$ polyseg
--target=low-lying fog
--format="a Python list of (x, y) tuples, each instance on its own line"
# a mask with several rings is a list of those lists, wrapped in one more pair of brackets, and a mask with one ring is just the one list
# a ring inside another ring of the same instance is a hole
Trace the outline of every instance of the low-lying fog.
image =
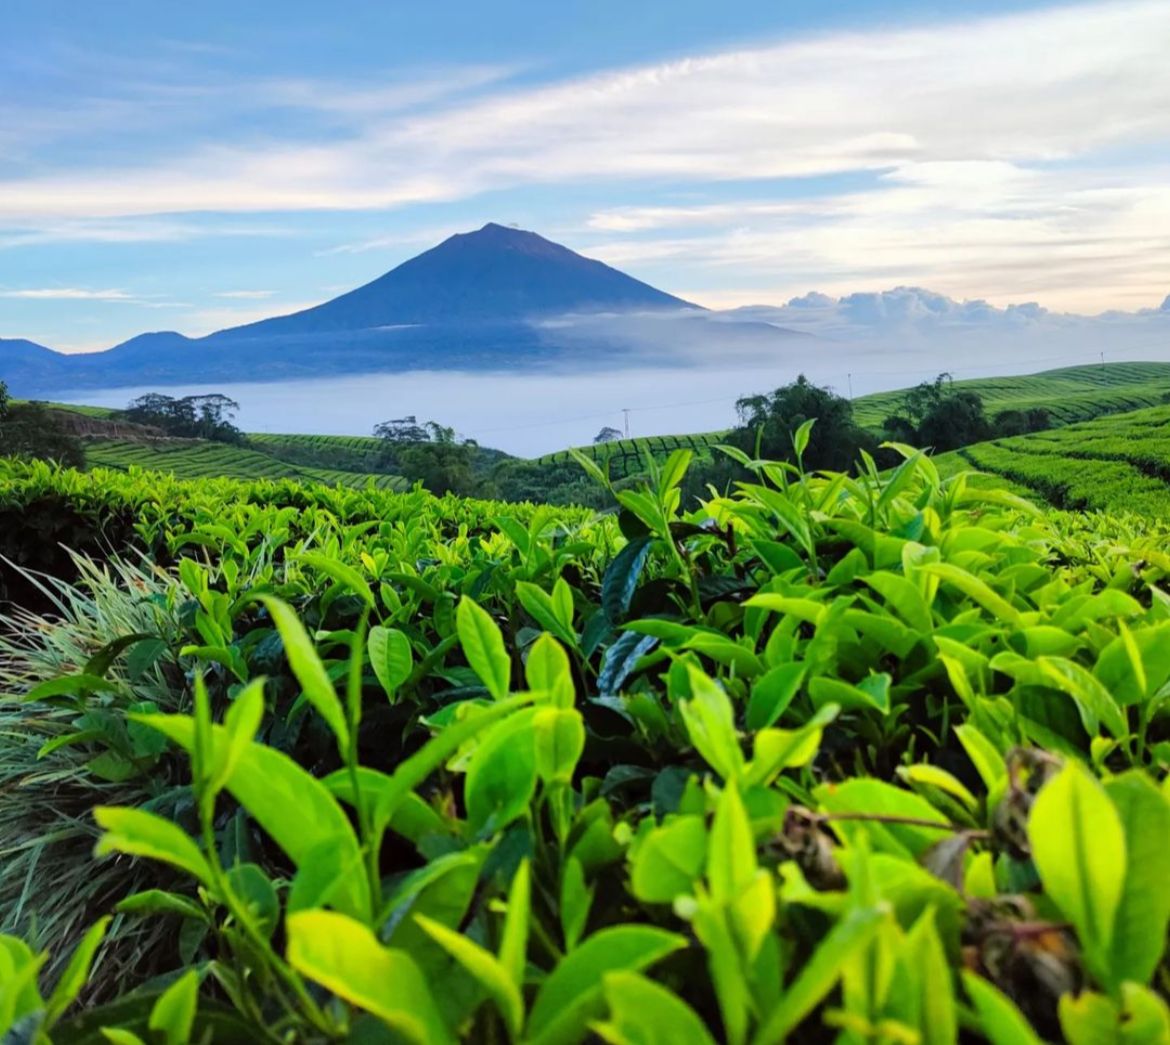
[[(842, 395), (866, 393), (905, 386), (930, 378), (949, 366), (930, 351), (856, 355), (841, 352), (843, 345), (805, 341), (800, 358), (769, 366), (642, 368), (614, 370), (605, 373), (408, 371), (300, 381), (88, 390), (64, 397), (66, 401), (121, 408), (136, 396), (155, 390), (179, 396), (217, 391), (241, 403), (237, 423), (245, 431), (369, 435), (377, 422), (410, 415), (451, 425), (464, 436), (517, 455), (532, 456), (590, 442), (603, 426), (624, 429), (623, 408), (629, 408), (630, 434), (647, 435), (710, 431), (735, 423), (734, 401), (740, 396), (770, 391), (804, 373), (815, 382), (831, 385)], [(975, 356), (949, 364), (956, 377), (994, 376), (1099, 361), (1097, 353), (1043, 360), (985, 361)], [(1170, 352), (1127, 353), (1127, 358), (1170, 358)]]

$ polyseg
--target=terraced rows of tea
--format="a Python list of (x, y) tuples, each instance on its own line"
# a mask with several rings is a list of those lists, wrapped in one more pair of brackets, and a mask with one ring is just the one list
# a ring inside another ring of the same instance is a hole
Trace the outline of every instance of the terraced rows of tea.
[(363, 487), (372, 481), (377, 489), (403, 489), (409, 484), (399, 476), (294, 465), (268, 454), (244, 447), (199, 440), (164, 439), (139, 441), (104, 439), (86, 440), (86, 461), (92, 466), (126, 470), (132, 467), (169, 473), (181, 479), (224, 477), (243, 479), (277, 479), (288, 478), (334, 485)]
[(372, 436), (258, 433), (251, 433), (248, 437), (250, 443), (278, 454), (282, 451), (291, 452), (335, 452), (357, 462), (363, 462), (364, 466), (372, 470), (376, 461), (384, 452), (385, 442)]
[[(598, 444), (593, 444), (579, 448), (580, 452), (601, 464), (608, 464), (610, 478), (619, 479), (645, 471), (647, 455), (661, 461), (677, 450), (688, 450), (700, 455), (705, 454), (723, 438), (724, 432), (713, 432), (685, 435), (636, 437)], [(568, 451), (557, 451), (536, 459), (539, 464), (558, 464), (571, 463), (572, 459)]]
[(945, 473), (966, 466), (997, 475), (1034, 492), (1060, 508), (1129, 511), (1156, 517), (1170, 517), (1170, 406), (1161, 406), (1107, 417), (1030, 435), (976, 444), (938, 459)]
[[(1163, 405), (1170, 396), (1170, 362), (1127, 362), (1067, 367), (1014, 377), (956, 380), (954, 387), (974, 391), (983, 399), (988, 416), (1003, 410), (1047, 409), (1054, 426), (1073, 424), (1101, 416)], [(641, 437), (581, 447), (580, 451), (595, 459), (611, 458), (611, 476), (619, 478), (643, 472), (646, 453), (661, 461), (678, 447), (702, 453), (723, 439), (723, 431), (685, 435)], [(862, 395), (853, 400), (854, 417), (861, 426), (878, 432), (886, 418), (898, 410), (908, 389)], [(540, 463), (560, 463), (570, 460), (567, 452), (563, 451), (539, 457)], [(276, 439), (301, 438), (341, 439), (345, 437), (267, 437)]]
[[(1001, 410), (1043, 408), (1048, 410), (1055, 424), (1065, 425), (1111, 413), (1150, 407), (1165, 403), (1170, 395), (1170, 363), (1150, 362), (1130, 362), (1068, 367), (1015, 377), (960, 380), (954, 382), (955, 387), (976, 392), (983, 400), (989, 416)], [(905, 389), (857, 397), (854, 401), (854, 416), (863, 427), (878, 428), (886, 417), (897, 410)]]

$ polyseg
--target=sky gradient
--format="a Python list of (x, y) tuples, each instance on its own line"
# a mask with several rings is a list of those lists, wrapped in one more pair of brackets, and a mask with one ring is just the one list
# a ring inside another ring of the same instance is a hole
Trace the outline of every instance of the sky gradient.
[(373, 4), (333, 8), (298, 0), (168, 5), (132, 0), (97, 6), (74, 0), (5, 0), (0, 37), (0, 337), (22, 336), (62, 350), (102, 349), (143, 330), (177, 329), (191, 336), (313, 304), (365, 282), (450, 234), (493, 220), (528, 227), (683, 297), (714, 307), (781, 302), (813, 290), (836, 294), (911, 285), (1001, 305), (1031, 301), (1078, 314), (1156, 307), (1170, 292), (1170, 9), (1165, 0), (1047, 6), (1005, 2), (953, 5), (937, 2), (807, 4), (675, 2)]

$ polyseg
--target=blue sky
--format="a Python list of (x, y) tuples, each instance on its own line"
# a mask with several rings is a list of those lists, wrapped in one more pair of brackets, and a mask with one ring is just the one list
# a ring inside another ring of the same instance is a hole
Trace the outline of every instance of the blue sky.
[(374, 277), (447, 235), (495, 220), (531, 228), (676, 293), (715, 307), (781, 302), (812, 289), (835, 294), (913, 284), (998, 304), (1036, 300), (1051, 308), (1086, 313), (1157, 306), (1170, 290), (1170, 9), (1163, 0), (1086, 4), (805, 3), (617, 2), (316, 2), (257, 0), (176, 5), (137, 1), (5, 0), (0, 16), (0, 336), (24, 336), (65, 350), (101, 349), (142, 330), (177, 329), (193, 335), (313, 304)]

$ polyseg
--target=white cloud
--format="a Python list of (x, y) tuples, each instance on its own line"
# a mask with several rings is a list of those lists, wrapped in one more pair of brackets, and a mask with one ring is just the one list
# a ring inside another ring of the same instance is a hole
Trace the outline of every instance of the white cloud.
[(912, 29), (837, 34), (491, 94), (480, 100), (416, 114), (391, 101), (378, 108), (377, 93), (337, 89), (286, 88), (289, 104), (359, 110), (347, 136), (251, 144), (212, 144), (151, 164), (0, 182), (0, 215), (108, 216), (204, 210), (359, 209), (457, 197), (493, 187), (543, 181), (654, 177), (700, 180), (775, 178), (959, 160), (1053, 161), (1109, 146), (1170, 138), (1170, 68), (1163, 45), (1170, 34), (1170, 7), (1159, 0), (1072, 6)]
[(887, 288), (893, 283), (916, 283), (959, 296), (974, 293), (1001, 304), (1037, 296), (1053, 307), (1082, 312), (1151, 306), (1164, 298), (1170, 279), (1170, 162), (1162, 166), (1039, 170), (1001, 161), (949, 161), (896, 168), (869, 190), (801, 201), (798, 205), (753, 201), (684, 207), (616, 208), (596, 213), (588, 221), (590, 229), (628, 235), (594, 244), (590, 252), (612, 264), (687, 263), (701, 257), (703, 272), (686, 271), (688, 283), (707, 274), (710, 289), (691, 290), (694, 298), (706, 304), (776, 302), (813, 288), (836, 293)]
[(134, 296), (122, 290), (110, 289), (99, 290), (78, 288), (31, 288), (33, 289), (0, 290), (0, 297), (12, 299), (44, 300), (97, 301), (132, 302), (137, 300)]
[(237, 290), (218, 292), (213, 295), (218, 298), (233, 299), (256, 300), (261, 300), (269, 298), (275, 295), (277, 291), (269, 290), (242, 290)]
[[(295, 80), (256, 82), (239, 91), (195, 92), (199, 105), (226, 105), (225, 113), (286, 107), (306, 114), (298, 135), (242, 141), (211, 125), (183, 138), (195, 144), (159, 156), (134, 150), (134, 123), (122, 113), (108, 153), (119, 161), (0, 180), (0, 226), (59, 228), (82, 222), (112, 230), (125, 222), (174, 221), (189, 213), (364, 210), (464, 198), (484, 191), (535, 184), (612, 183), (627, 199), (660, 192), (663, 183), (699, 190), (708, 200), (689, 207), (611, 207), (590, 217), (585, 232), (610, 234), (593, 252), (612, 263), (671, 263), (684, 283), (727, 294), (720, 270), (777, 298), (817, 287), (834, 292), (918, 281), (950, 293), (1039, 296), (1084, 309), (1145, 304), (1170, 285), (1170, 61), (1170, 5), (1163, 0), (1122, 0), (961, 19), (915, 28), (826, 33), (819, 36), (533, 86), (501, 87), (506, 70), (467, 69), (415, 85), (352, 85)], [(875, 180), (870, 188), (833, 192), (791, 181), (780, 198), (728, 204), (718, 183), (789, 179), (845, 173)], [(376, 237), (332, 249), (345, 254), (398, 244), (399, 236)]]

